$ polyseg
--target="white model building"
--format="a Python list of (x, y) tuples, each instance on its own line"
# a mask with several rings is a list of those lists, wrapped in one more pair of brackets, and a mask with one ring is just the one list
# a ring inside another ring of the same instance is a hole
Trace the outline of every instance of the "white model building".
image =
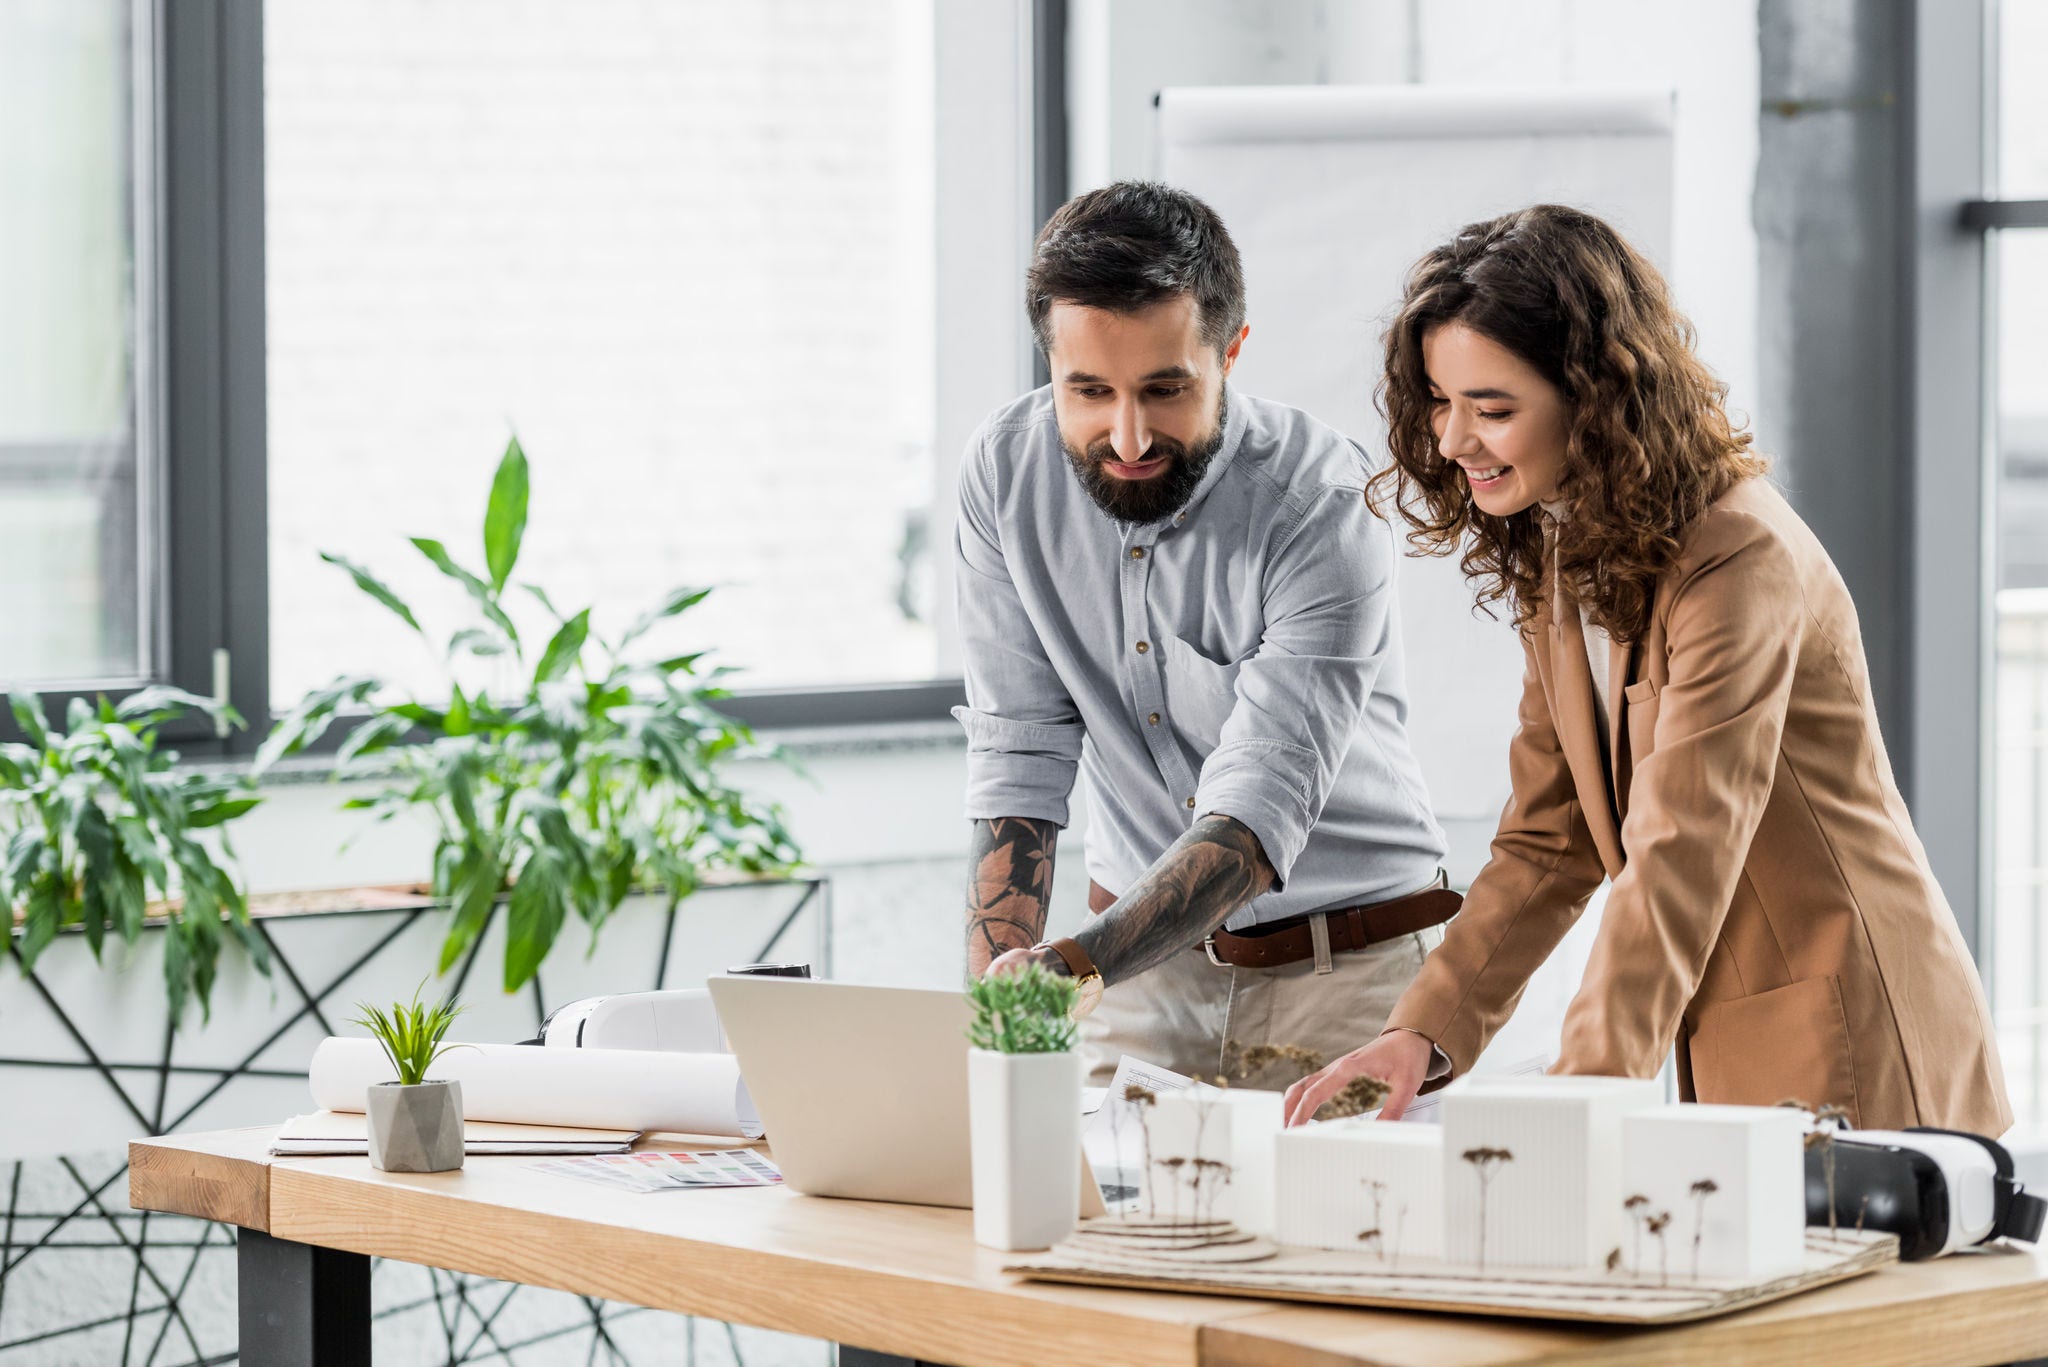
[(1394, 1264), (1410, 1257), (1436, 1259), (1442, 1252), (1443, 1131), (1437, 1125), (1392, 1123), (1361, 1119), (1308, 1125), (1282, 1131), (1277, 1140), (1274, 1237), (1282, 1244), (1370, 1253)]
[[(1758, 1279), (1796, 1270), (1803, 1262), (1805, 1225), (1804, 1158), (1805, 1114), (1795, 1109), (1687, 1104), (1664, 1106), (1626, 1116), (1623, 1121), (1624, 1262), (1638, 1277), (1677, 1284), (1695, 1277)], [(1671, 1216), (1660, 1240), (1646, 1235), (1641, 1223), (1661, 1213)], [(1632, 1209), (1625, 1208), (1633, 1195), (1647, 1198)]]
[(1145, 1179), (1153, 1193), (1149, 1207), (1161, 1216), (1232, 1221), (1244, 1230), (1264, 1234), (1273, 1232), (1274, 1141), (1284, 1125), (1284, 1095), (1278, 1092), (1216, 1088), (1198, 1084), (1185, 1090), (1160, 1094), (1148, 1117), (1151, 1169)]
[(1446, 1090), (1443, 1105), (1444, 1259), (1497, 1271), (1520, 1267), (1581, 1268), (1600, 1266), (1622, 1242), (1622, 1118), (1663, 1104), (1663, 1087), (1658, 1080), (1568, 1076), (1481, 1076), (1462, 1079)]

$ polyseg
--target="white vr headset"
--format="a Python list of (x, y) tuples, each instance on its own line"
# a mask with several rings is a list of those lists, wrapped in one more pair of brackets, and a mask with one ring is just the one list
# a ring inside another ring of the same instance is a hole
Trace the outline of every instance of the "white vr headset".
[[(1903, 1261), (1923, 1260), (1999, 1238), (2039, 1241), (2048, 1204), (2014, 1180), (2014, 1162), (2006, 1149), (1994, 1140), (1968, 1133), (1927, 1128), (1898, 1131), (1846, 1131), (1833, 1141), (1835, 1223), (1898, 1234)], [(1806, 1152), (1807, 1225), (1829, 1225), (1827, 1160), (1819, 1149)]]

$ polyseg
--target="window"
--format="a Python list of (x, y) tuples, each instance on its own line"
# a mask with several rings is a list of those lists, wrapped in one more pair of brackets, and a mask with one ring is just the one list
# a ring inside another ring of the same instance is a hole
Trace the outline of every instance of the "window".
[(373, 667), (408, 686), (431, 687), (437, 664), (317, 556), (328, 549), (372, 564), (431, 613), (460, 611), (404, 538), (432, 534), (473, 560), (489, 470), (515, 432), (532, 458), (535, 497), (521, 576), (617, 625), (679, 582), (719, 589), (676, 628), (676, 645), (744, 668), (734, 709), (769, 726), (939, 716), (956, 694), (943, 582), (955, 459), (977, 419), (1030, 384), (1032, 354), (1017, 291), (1036, 220), (1034, 116), (1056, 132), (1057, 71), (1035, 55), (1060, 35), (1057, 0), (712, 3), (708, 0), (367, 0), (340, 6), (313, 0), (9, 0), (0, 7), (0, 127), (36, 130), (0, 145), (0, 560), (11, 598), (0, 623), (0, 682), (39, 688), (55, 713), (73, 696), (161, 682), (228, 697), (253, 725), (224, 742), (197, 725), (174, 730), (186, 753), (254, 748), (268, 713), (336, 673)]
[(134, 684), (151, 674), (152, 621), (143, 572), (151, 542), (149, 468), (154, 405), (143, 400), (149, 384), (148, 239), (135, 225), (154, 221), (146, 206), (150, 185), (147, 126), (138, 138), (136, 64), (135, 9), (129, 0), (12, 0), (0, 10), (0, 151), (0, 379), (0, 582), (8, 585), (7, 608), (0, 616), (0, 682), (37, 689)]
[[(2020, 1125), (2048, 1129), (2048, 322), (2041, 305), (2048, 300), (2048, 218), (2031, 226), (2005, 226), (1990, 233), (1991, 439), (1994, 480), (1991, 760), (1994, 821), (1989, 832), (1994, 901), (1992, 994)], [(2006, 201), (2048, 198), (2048, 6), (2012, 3), (1997, 7), (1992, 160), (1998, 194)]]
[(264, 11), (268, 270), (271, 686), (274, 707), (366, 661), (416, 690), (437, 686), (439, 661), (317, 554), (329, 550), (374, 567), (408, 600), (453, 621), (463, 603), (404, 538), (433, 535), (473, 564), (490, 470), (514, 430), (532, 462), (533, 509), (519, 578), (540, 582), (567, 611), (595, 603), (595, 626), (619, 628), (674, 584), (718, 584), (718, 591), (674, 629), (676, 650), (711, 645), (747, 687), (927, 679), (937, 672), (929, 527), (934, 493), (934, 0), (769, 0), (746, 4), (554, 0), (508, 7), (499, 0), (268, 0)]

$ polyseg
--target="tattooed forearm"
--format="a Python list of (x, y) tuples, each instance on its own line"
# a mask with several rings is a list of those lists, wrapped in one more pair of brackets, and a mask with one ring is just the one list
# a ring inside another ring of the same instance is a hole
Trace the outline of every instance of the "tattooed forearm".
[(1254, 897), (1270, 888), (1276, 875), (1253, 832), (1229, 816), (1209, 815), (1197, 821), (1114, 905), (1075, 935), (1109, 984), (1116, 984), (1159, 964), (1203, 938)]
[(967, 895), (967, 968), (970, 979), (979, 977), (993, 959), (1010, 949), (1030, 947), (1042, 938), (1050, 901), (1058, 826), (1050, 821), (1014, 818), (975, 821)]

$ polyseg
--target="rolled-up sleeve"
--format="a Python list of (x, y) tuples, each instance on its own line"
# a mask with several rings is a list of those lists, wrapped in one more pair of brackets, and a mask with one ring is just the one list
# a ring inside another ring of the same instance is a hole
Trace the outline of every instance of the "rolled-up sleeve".
[(1367, 698), (1392, 646), (1390, 600), (1394, 559), (1392, 533), (1354, 487), (1325, 487), (1272, 552), (1261, 587), (1266, 625), (1259, 648), (1237, 670), (1234, 706), (1200, 775), (1195, 810), (1229, 816), (1254, 831), (1282, 887), (1320, 816), (1345, 757), (1359, 733)]
[(967, 818), (1025, 817), (1067, 825), (1070, 795), (1076, 779), (1084, 729), (1075, 704), (1047, 656), (1011, 574), (998, 531), (996, 478), (985, 432), (973, 439), (963, 460), (956, 537), (956, 601), (968, 705), (953, 709), (968, 738)]

